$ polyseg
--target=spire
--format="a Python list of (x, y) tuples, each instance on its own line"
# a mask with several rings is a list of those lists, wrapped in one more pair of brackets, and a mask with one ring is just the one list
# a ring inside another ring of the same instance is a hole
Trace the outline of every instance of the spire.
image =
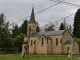
[(32, 22), (32, 23), (36, 23), (35, 19), (34, 10), (34, 6), (33, 4), (31, 15), (29, 23)]

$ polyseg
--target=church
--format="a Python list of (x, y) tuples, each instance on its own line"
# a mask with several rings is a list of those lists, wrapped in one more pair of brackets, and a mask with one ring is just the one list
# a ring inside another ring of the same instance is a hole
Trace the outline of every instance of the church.
[(27, 36), (24, 37), (24, 41), (22, 45), (22, 52), (26, 51), (24, 52), (31, 54), (68, 54), (68, 51), (70, 51), (70, 54), (72, 49), (72, 53), (75, 54), (79, 54), (79, 47), (78, 43), (74, 40), (72, 40), (72, 36), (68, 29), (64, 30), (53, 31), (49, 31), (37, 32), (37, 27), (38, 25), (35, 19), (34, 11), (34, 7), (32, 7), (32, 10), (30, 19), (28, 23)]

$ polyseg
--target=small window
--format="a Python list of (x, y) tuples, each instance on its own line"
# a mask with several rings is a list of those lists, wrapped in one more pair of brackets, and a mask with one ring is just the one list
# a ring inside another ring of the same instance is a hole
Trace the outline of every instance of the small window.
[(68, 33), (67, 31), (67, 35), (68, 37)]
[(48, 45), (48, 41), (47, 39), (47, 43)]
[(52, 44), (52, 39), (51, 42)]
[(36, 44), (36, 40), (35, 39), (34, 44)]
[(29, 31), (31, 31), (31, 26), (29, 26)]
[(43, 44), (43, 37), (42, 39), (42, 46)]
[(56, 38), (56, 45), (58, 45), (58, 38)]
[(62, 39), (61, 38), (60, 43), (62, 43)]
[(31, 40), (31, 45), (32, 47), (33, 40)]
[(34, 24), (33, 27), (35, 27)]

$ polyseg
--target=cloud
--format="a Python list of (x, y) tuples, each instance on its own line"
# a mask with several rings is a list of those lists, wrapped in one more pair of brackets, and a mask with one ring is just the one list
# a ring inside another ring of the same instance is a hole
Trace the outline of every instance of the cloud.
[[(1, 0), (0, 3), (0, 12), (4, 12), (4, 13), (7, 17), (7, 21), (10, 21), (10, 23), (18, 21), (22, 19), (27, 18), (28, 20), (31, 19), (26, 17), (30, 16), (33, 4), (34, 4), (35, 13), (36, 13), (52, 5), (56, 4), (56, 3), (49, 0)], [(50, 21), (52, 21), (53, 22), (65, 17), (76, 12), (79, 7), (75, 6), (71, 6), (63, 4), (59, 4), (45, 11), (40, 13), (35, 16), (36, 21), (38, 21), (40, 25), (41, 26), (42, 26)], [(75, 4), (79, 5), (80, 4), (80, 0), (65, 0), (65, 1)], [(74, 16), (70, 16), (72, 17), (67, 18), (67, 23), (73, 24), (73, 20)], [(19, 25), (24, 21), (19, 22), (21, 23), (18, 22), (18, 26)]]

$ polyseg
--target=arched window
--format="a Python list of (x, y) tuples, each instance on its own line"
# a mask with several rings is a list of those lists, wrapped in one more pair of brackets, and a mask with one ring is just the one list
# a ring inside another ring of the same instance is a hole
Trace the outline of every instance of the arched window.
[(62, 39), (61, 38), (60, 43), (62, 43)]
[(44, 41), (43, 43), (43, 37), (42, 40), (42, 47), (43, 45)]
[(68, 31), (67, 33), (67, 38), (68, 36)]
[(32, 47), (33, 40), (31, 40), (31, 45)]
[(56, 38), (56, 45), (58, 45), (58, 38)]
[(31, 31), (31, 26), (29, 26), (29, 31)]
[(52, 39), (51, 42), (52, 44)]
[(34, 40), (34, 44), (36, 44), (36, 40)]

